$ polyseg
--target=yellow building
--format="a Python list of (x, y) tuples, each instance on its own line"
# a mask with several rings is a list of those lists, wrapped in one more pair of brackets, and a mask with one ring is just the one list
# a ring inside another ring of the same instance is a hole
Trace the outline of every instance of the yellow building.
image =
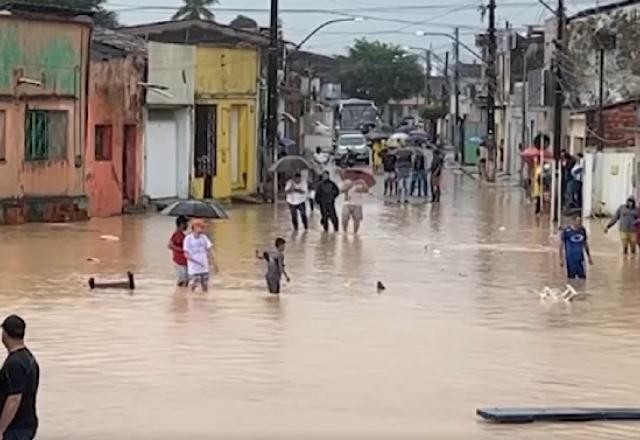
[[(256, 193), (258, 173), (258, 151), (257, 144), (259, 124), (258, 119), (259, 88), (258, 84), (260, 60), (259, 50), (252, 48), (222, 47), (208, 44), (196, 46), (196, 80), (195, 84), (196, 126), (195, 156), (206, 155), (213, 144), (215, 162), (213, 177), (210, 181), (205, 176), (192, 178), (191, 191), (193, 197), (201, 198), (210, 192), (206, 185), (212, 185), (210, 191), (214, 198), (222, 199), (237, 195)], [(215, 127), (215, 139), (208, 139), (206, 133)]]
[[(262, 52), (268, 45), (268, 39), (255, 31), (237, 29), (209, 21), (195, 20), (182, 20), (141, 25), (127, 28), (128, 32), (152, 41), (189, 45), (196, 48), (192, 69), (176, 66), (170, 72), (166, 71), (172, 60), (164, 60), (165, 72), (149, 72), (149, 78), (166, 78), (165, 82), (170, 85), (177, 82), (187, 84), (193, 82), (190, 93), (194, 97), (192, 117), (192, 144), (189, 149), (190, 153), (189, 191), (192, 198), (207, 198), (228, 199), (234, 196), (250, 195), (257, 192), (260, 146), (260, 85)], [(151, 86), (162, 86), (167, 84), (153, 84)]]

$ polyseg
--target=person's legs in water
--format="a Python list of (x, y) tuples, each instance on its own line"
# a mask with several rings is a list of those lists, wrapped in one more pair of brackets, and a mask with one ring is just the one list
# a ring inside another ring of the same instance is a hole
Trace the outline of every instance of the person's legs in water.
[(289, 204), (289, 208), (291, 216), (291, 221), (294, 231), (297, 231), (299, 227), (298, 218), (298, 206), (296, 205)]
[(329, 215), (328, 206), (324, 204), (320, 204), (319, 207), (321, 215), (321, 224), (325, 232), (328, 232), (328, 223), (329, 219), (328, 217)]
[(332, 202), (327, 208), (327, 215), (333, 226), (335, 232), (339, 231), (339, 226), (338, 219), (335, 207), (335, 206)]
[(363, 217), (363, 208), (361, 205), (351, 206), (351, 214), (353, 218), (354, 222), (354, 234), (357, 234), (359, 230)]
[(302, 203), (297, 206), (297, 210), (300, 212), (300, 216), (303, 226), (305, 230), (308, 230), (308, 221), (306, 211), (306, 203)]
[(279, 294), (280, 292), (280, 277), (272, 277), (267, 275), (266, 278), (267, 285), (269, 293), (274, 294)]
[(343, 205), (342, 210), (342, 227), (344, 232), (347, 232), (348, 230), (349, 223), (350, 217), (349, 205)]
[(579, 279), (583, 280), (586, 279), (586, 274), (584, 266), (584, 261), (582, 260), (578, 261), (574, 261), (567, 259), (566, 262), (567, 278), (571, 280), (572, 279)]

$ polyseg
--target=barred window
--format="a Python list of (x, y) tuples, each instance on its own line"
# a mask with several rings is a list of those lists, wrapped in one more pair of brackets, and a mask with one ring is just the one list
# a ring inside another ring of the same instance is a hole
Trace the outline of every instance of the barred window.
[(58, 159), (64, 159), (67, 155), (67, 135), (68, 115), (68, 111), (38, 110), (27, 110), (25, 120), (25, 160), (32, 161)]

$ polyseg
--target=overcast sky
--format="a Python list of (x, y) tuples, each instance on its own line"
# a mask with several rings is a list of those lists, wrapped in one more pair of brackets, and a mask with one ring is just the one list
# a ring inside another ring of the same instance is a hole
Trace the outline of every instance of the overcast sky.
[[(372, 40), (376, 39), (405, 46), (432, 47), (437, 53), (444, 54), (451, 46), (451, 41), (444, 37), (427, 36), (419, 37), (415, 31), (453, 33), (454, 26), (460, 26), (461, 37), (466, 44), (473, 45), (473, 34), (481, 31), (486, 25), (486, 18), (482, 22), (478, 6), (482, 3), (478, 0), (280, 0), (281, 17), (284, 27), (285, 39), (297, 43), (314, 28), (327, 20), (349, 15), (367, 17), (364, 21), (333, 24), (314, 36), (305, 46), (306, 50), (327, 54), (343, 53), (355, 38), (365, 37)], [(182, 5), (182, 0), (108, 0), (108, 7), (119, 12), (120, 20), (126, 24), (132, 24), (170, 19), (173, 10)], [(536, 0), (498, 0), (497, 18), (499, 25), (504, 26), (507, 20), (513, 27), (523, 27), (528, 24), (541, 23), (550, 13)], [(218, 22), (227, 23), (240, 13), (251, 17), (264, 27), (268, 25), (270, 0), (220, 0), (220, 4), (212, 8)], [(566, 0), (568, 12), (572, 13), (596, 5), (592, 0)], [(322, 11), (312, 13), (285, 11), (289, 9), (313, 9)], [(263, 11), (228, 11), (232, 9), (257, 9)], [(472, 59), (462, 51), (461, 56), (468, 61)]]

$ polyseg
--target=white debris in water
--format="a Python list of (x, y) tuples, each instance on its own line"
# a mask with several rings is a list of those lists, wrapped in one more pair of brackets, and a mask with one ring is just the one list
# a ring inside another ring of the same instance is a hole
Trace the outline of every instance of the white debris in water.
[(504, 226), (500, 226), (499, 229), (499, 231), (503, 232), (506, 231), (507, 228)]
[(545, 286), (541, 291), (537, 292), (541, 301), (545, 301), (558, 302), (562, 301), (568, 303), (585, 296), (588, 294), (576, 291), (574, 287), (568, 284), (567, 284), (564, 290), (548, 287), (550, 286)]
[(101, 240), (110, 241), (119, 241), (119, 237), (111, 235), (101, 235), (100, 238)]

